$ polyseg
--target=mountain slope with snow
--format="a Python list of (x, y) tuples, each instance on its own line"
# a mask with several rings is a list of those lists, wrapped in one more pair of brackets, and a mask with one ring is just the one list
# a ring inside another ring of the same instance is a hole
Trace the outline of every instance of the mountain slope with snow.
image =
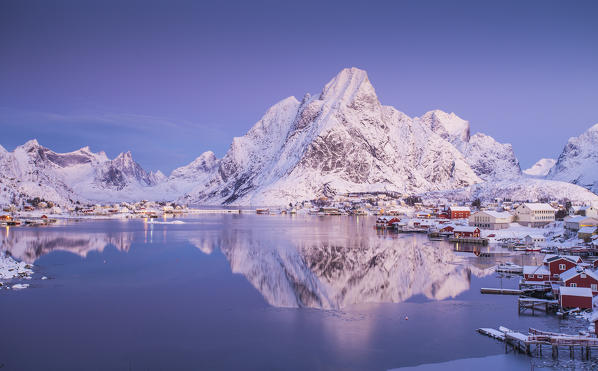
[(122, 153), (111, 161), (104, 152), (94, 153), (87, 147), (68, 153), (58, 153), (40, 145), (36, 140), (31, 140), (11, 152), (4, 151), (0, 152), (0, 173), (2, 180), (2, 200), (5, 204), (10, 203), (20, 205), (23, 201), (37, 197), (65, 206), (75, 202), (106, 201), (114, 201), (137, 198), (144, 189), (149, 189), (163, 181), (163, 175), (159, 172), (155, 173), (147, 172), (133, 160), (130, 152)]
[(221, 161), (217, 172), (182, 200), (191, 203), (264, 204), (281, 204), (354, 191), (386, 190), (404, 192), (445, 189), (467, 186), (480, 181), (461, 154), (452, 144), (430, 129), (391, 107), (381, 105), (365, 71), (353, 68), (343, 70), (325, 86), (321, 94), (316, 97), (307, 96), (300, 102), (292, 96), (274, 105), (244, 137), (234, 139), (230, 149)]
[(426, 113), (420, 117), (414, 119), (419, 123), (428, 127), (433, 131), (454, 145), (464, 156), (467, 162), (479, 177), (485, 180), (508, 179), (516, 177), (520, 175), (521, 171), (519, 163), (510, 144), (499, 143), (493, 138), (479, 132), (470, 137), (470, 126), (468, 121), (462, 119), (453, 113), (447, 113), (440, 110), (434, 110)]
[(548, 174), (547, 178), (555, 180), (559, 180), (574, 183), (598, 193), (598, 124), (596, 124), (579, 136), (570, 138), (564, 148), (557, 161)]
[(546, 158), (542, 158), (529, 168), (523, 171), (523, 173), (529, 176), (538, 177), (543, 177), (547, 176), (550, 171), (555, 164), (557, 160)]

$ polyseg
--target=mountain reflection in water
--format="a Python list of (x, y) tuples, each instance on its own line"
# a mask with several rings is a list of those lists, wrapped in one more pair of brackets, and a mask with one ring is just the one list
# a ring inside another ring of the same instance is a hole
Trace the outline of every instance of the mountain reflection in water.
[[(172, 226), (166, 225), (157, 226), (161, 240), (156, 243), (169, 243), (171, 239), (182, 240), (195, 246), (206, 255), (220, 250), (227, 259), (233, 273), (242, 274), (262, 295), (269, 304), (276, 307), (303, 307), (329, 309), (340, 309), (354, 304), (372, 303), (401, 302), (419, 294), (433, 300), (452, 298), (469, 289), (471, 275), (484, 276), (492, 273), (491, 269), (479, 268), (468, 259), (454, 252), (447, 242), (431, 242), (421, 235), (392, 235), (378, 234), (372, 229), (370, 221), (345, 219), (322, 221), (315, 219), (290, 223), (270, 228), (256, 228), (251, 218), (242, 219), (224, 227), (216, 223), (204, 229), (186, 225), (165, 232)], [(57, 251), (66, 251), (84, 257), (92, 250), (101, 253), (108, 244), (114, 246), (120, 251), (127, 252), (133, 246), (148, 244), (148, 230), (153, 239), (154, 226), (145, 224), (143, 230), (121, 231), (108, 228), (109, 232), (95, 230), (87, 232), (82, 228), (66, 231), (59, 227), (41, 228), (14, 228), (2, 235), (1, 249), (19, 260), (32, 263), (41, 256)]]

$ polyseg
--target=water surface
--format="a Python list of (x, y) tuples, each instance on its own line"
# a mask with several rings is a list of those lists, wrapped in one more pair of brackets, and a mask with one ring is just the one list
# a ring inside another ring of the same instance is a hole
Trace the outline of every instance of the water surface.
[[(20, 291), (0, 290), (0, 364), (7, 370), (271, 370), (381, 370), (504, 353), (504, 346), (475, 332), (475, 328), (504, 326), (525, 331), (529, 327), (558, 330), (567, 325), (550, 316), (518, 316), (515, 297), (479, 295), (479, 287), (516, 287), (516, 279), (500, 278), (490, 269), (497, 261), (456, 250), (446, 242), (429, 242), (425, 236), (378, 233), (373, 228), (374, 218), (246, 215), (208, 215), (192, 218), (179, 218), (184, 224), (147, 223), (144, 219), (66, 222), (48, 227), (25, 227), (2, 230), (2, 249), (18, 259), (35, 264), (36, 273), (29, 289)], [(524, 256), (515, 262), (539, 263), (542, 256)], [(527, 370), (530, 360), (525, 358), (518, 363)]]

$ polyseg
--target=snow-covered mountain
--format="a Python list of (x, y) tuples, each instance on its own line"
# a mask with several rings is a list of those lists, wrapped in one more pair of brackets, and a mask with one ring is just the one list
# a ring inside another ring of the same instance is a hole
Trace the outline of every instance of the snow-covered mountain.
[(579, 136), (570, 138), (564, 148), (557, 161), (548, 174), (546, 178), (574, 183), (589, 189), (598, 194), (598, 124), (596, 124)]
[(469, 122), (460, 118), (454, 113), (448, 113), (438, 110), (434, 110), (426, 113), (420, 117), (414, 119), (419, 123), (428, 127), (433, 131), (452, 144), (463, 154), (467, 162), (478, 176), (485, 180), (508, 179), (518, 177), (521, 173), (520, 165), (515, 155), (511, 144), (506, 144), (500, 143), (490, 136), (480, 133), (470, 136), (470, 126)]
[(548, 158), (542, 158), (529, 168), (523, 171), (523, 173), (529, 176), (536, 177), (545, 177), (550, 171), (555, 164), (557, 160)]
[(279, 204), (354, 191), (387, 190), (412, 193), (416, 190), (429, 190), (450, 189), (467, 186), (481, 181), (468, 164), (463, 155), (448, 141), (426, 126), (391, 107), (381, 105), (365, 71), (351, 68), (343, 70), (325, 86), (320, 95), (313, 97), (307, 94), (300, 103), (294, 96), (287, 98), (270, 108), (262, 118), (245, 136), (235, 139), (217, 169), (207, 181), (193, 189), (183, 200), (190, 203)]
[(68, 153), (57, 153), (41, 145), (35, 140), (31, 140), (11, 152), (0, 150), (0, 169), (3, 203), (13, 203), (19, 205), (25, 200), (37, 197), (63, 205), (69, 205), (77, 201), (85, 202), (99, 200), (116, 201), (129, 198), (135, 191), (154, 186), (164, 180), (164, 176), (160, 173), (147, 172), (133, 160), (130, 152), (122, 153), (111, 161), (104, 152), (94, 153), (87, 147)]
[(547, 176), (550, 181), (540, 178), (550, 165), (550, 160), (542, 160), (523, 175), (511, 145), (500, 143), (482, 132), (471, 135), (469, 122), (452, 113), (434, 110), (414, 119), (392, 107), (381, 104), (365, 71), (355, 68), (346, 68), (331, 80), (317, 96), (306, 94), (301, 101), (292, 96), (277, 103), (242, 137), (234, 138), (225, 156), (219, 160), (211, 150), (204, 153), (191, 163), (175, 170), (167, 177), (160, 172), (148, 172), (134, 161), (130, 152), (123, 153), (111, 160), (102, 152), (94, 153), (87, 147), (68, 153), (57, 153), (32, 140), (10, 152), (0, 146), (0, 204), (21, 204), (25, 200), (37, 197), (64, 205), (79, 201), (100, 201), (175, 200), (188, 204), (279, 205), (349, 192), (393, 191), (405, 194), (427, 194), (438, 192), (446, 195), (496, 197), (522, 199), (567, 197), (573, 200), (586, 200), (598, 197), (580, 187), (558, 181), (570, 182), (598, 192), (598, 124), (577, 138), (571, 138), (560, 157)]

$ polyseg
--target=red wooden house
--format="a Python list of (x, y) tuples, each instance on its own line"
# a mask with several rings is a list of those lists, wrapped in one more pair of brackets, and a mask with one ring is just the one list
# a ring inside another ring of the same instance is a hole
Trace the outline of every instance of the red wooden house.
[(452, 225), (447, 225), (440, 229), (439, 230), (440, 233), (451, 233), (453, 232), (455, 227)]
[(469, 218), (471, 214), (469, 207), (459, 206), (450, 206), (448, 212), (448, 217), (452, 219)]
[(552, 279), (558, 279), (559, 275), (570, 269), (575, 267), (582, 262), (581, 258), (577, 256), (548, 255), (546, 255), (543, 262), (544, 264), (550, 272)]
[(598, 275), (593, 270), (577, 268), (573, 268), (559, 275), (564, 286), (569, 287), (580, 287), (591, 288), (593, 295), (598, 295)]
[(550, 281), (551, 277), (550, 276), (550, 271), (543, 265), (538, 266), (524, 266), (523, 269), (524, 280), (534, 282), (545, 282)]
[(480, 237), (480, 229), (476, 227), (460, 226), (454, 228), (453, 232), (453, 236), (456, 238), (465, 238)]
[(559, 303), (562, 308), (573, 308), (588, 309), (592, 309), (593, 299), (593, 294), (591, 288), (579, 287), (561, 287), (559, 291)]

